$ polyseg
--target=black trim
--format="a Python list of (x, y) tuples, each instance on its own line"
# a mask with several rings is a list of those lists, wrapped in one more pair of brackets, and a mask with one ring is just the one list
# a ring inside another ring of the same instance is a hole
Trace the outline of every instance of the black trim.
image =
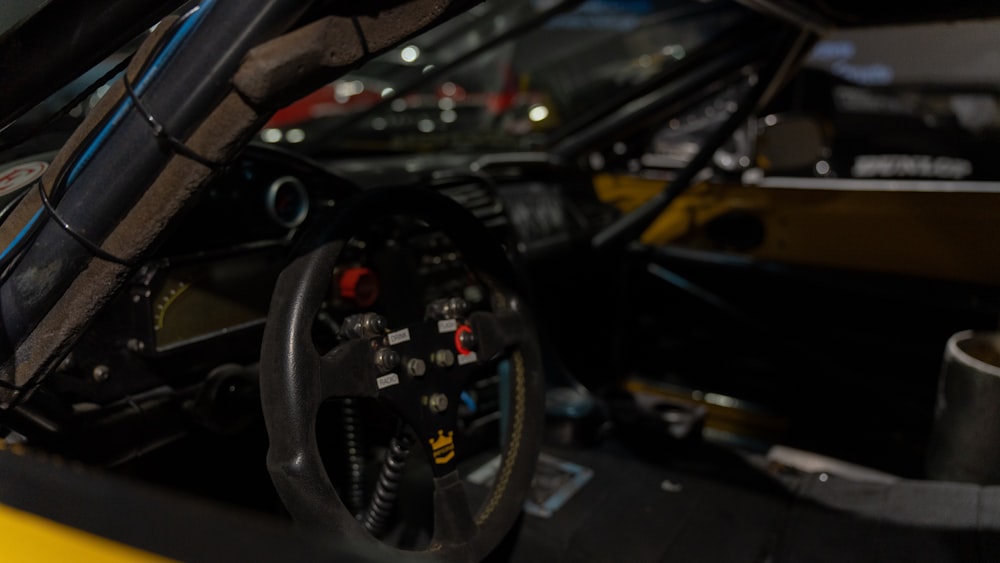
[(79, 466), (69, 466), (31, 455), (16, 455), (0, 451), (0, 502), (14, 508), (35, 514), (62, 524), (163, 556), (185, 561), (321, 561), (325, 560), (371, 562), (384, 560), (359, 547), (310, 535), (288, 523), (234, 510), (123, 480)]

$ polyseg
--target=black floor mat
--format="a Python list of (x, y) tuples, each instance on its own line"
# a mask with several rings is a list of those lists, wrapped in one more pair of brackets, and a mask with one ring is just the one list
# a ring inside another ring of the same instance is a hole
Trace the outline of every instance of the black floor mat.
[[(610, 562), (681, 561), (760, 561), (770, 548), (774, 531), (783, 521), (792, 497), (782, 498), (778, 487), (771, 490), (746, 485), (752, 478), (733, 479), (730, 485), (722, 485), (711, 477), (698, 476), (687, 466), (666, 466), (638, 459), (621, 446), (607, 446), (589, 451), (568, 451), (550, 450), (552, 454), (593, 469), (595, 474), (591, 482), (550, 519), (526, 518), (512, 561), (606, 561)], [(729, 473), (751, 471), (731, 457), (734, 466), (714, 468)]]
[(681, 453), (641, 457), (616, 442), (589, 451), (547, 450), (550, 454), (594, 469), (593, 480), (549, 520), (527, 516), (511, 555), (510, 561), (587, 562), (837, 562), (1000, 561), (1000, 487), (906, 480), (883, 484), (857, 483), (826, 474), (773, 477), (743, 459), (707, 445), (695, 447)]

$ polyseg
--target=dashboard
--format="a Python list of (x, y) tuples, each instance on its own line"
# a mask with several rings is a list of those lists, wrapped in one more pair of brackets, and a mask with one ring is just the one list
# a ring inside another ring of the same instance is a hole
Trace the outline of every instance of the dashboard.
[[(608, 212), (565, 172), (535, 161), (449, 162), (446, 172), (431, 158), (422, 169), (399, 162), (358, 161), (318, 164), (273, 147), (250, 146), (176, 223), (151, 258), (138, 269), (124, 291), (94, 322), (63, 363), (47, 378), (39, 399), (55, 407), (45, 414), (64, 436), (48, 446), (59, 451), (59, 443), (74, 444), (70, 455), (103, 464), (116, 463), (161, 446), (199, 427), (225, 432), (240, 431), (259, 410), (256, 382), (262, 335), (276, 281), (311, 224), (322, 221), (338, 202), (364, 189), (389, 183), (434, 189), (460, 203), (489, 229), (523, 274), (530, 291), (552, 283), (532, 271), (532, 264), (555, 265), (569, 247), (586, 239), (596, 225), (592, 219)], [(327, 300), (315, 323), (314, 336), (318, 349), (335, 344), (340, 322), (351, 315), (370, 310), (404, 321), (421, 320), (427, 303), (452, 298), (462, 299), (472, 310), (486, 306), (486, 292), (447, 237), (412, 218), (398, 217), (370, 226), (350, 241), (334, 270)], [(471, 384), (460, 408), (463, 428), (484, 443), (496, 438), (499, 402), (494, 388), (504, 368), (502, 362)], [(115, 451), (112, 443), (133, 444), (129, 452)], [(162, 417), (136, 425), (131, 420), (138, 418)]]

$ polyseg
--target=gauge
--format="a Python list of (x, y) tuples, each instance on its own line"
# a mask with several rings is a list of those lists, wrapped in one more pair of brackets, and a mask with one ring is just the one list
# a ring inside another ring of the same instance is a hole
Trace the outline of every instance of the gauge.
[[(163, 287), (154, 294), (153, 315), (156, 349), (163, 350), (179, 344), (230, 331), (261, 321), (266, 314), (267, 300), (270, 293), (265, 285), (246, 283), (237, 286), (230, 280), (221, 280), (216, 272), (207, 271), (197, 276), (192, 276), (187, 272), (170, 273), (164, 281)], [(269, 277), (256, 273), (259, 277), (265, 279)]]
[(284, 261), (284, 252), (266, 249), (262, 251), (174, 266), (159, 272), (152, 286), (151, 302), (155, 347), (158, 351), (221, 334), (232, 333), (254, 325), (261, 324), (266, 316), (273, 288)]
[(268, 187), (266, 202), (268, 213), (275, 222), (286, 228), (297, 228), (305, 219), (309, 210), (309, 197), (304, 185), (296, 177), (286, 176), (276, 180)]
[(159, 292), (155, 300), (154, 315), (154, 330), (159, 331), (164, 330), (167, 311), (170, 307), (191, 285), (189, 282), (182, 281), (170, 280), (164, 289)]

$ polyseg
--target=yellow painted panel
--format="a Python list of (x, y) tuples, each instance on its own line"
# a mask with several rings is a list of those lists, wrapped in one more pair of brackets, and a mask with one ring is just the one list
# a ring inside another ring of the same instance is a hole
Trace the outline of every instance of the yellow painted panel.
[(3, 539), (0, 545), (0, 559), (6, 563), (67, 563), (167, 562), (172, 560), (119, 543), (46, 519), (31, 513), (0, 505), (0, 527), (3, 531)]
[[(643, 235), (642, 241), (654, 245), (673, 243), (712, 250), (700, 229), (714, 217), (731, 210), (750, 211), (760, 218), (765, 228), (765, 242), (747, 255), (764, 260), (813, 266), (849, 269), (965, 281), (994, 285), (1000, 284), (1000, 194), (970, 193), (879, 192), (766, 188), (738, 185), (702, 184), (694, 187), (678, 199)], [(605, 175), (594, 178), (598, 197), (627, 212), (662, 189), (663, 181)]]

